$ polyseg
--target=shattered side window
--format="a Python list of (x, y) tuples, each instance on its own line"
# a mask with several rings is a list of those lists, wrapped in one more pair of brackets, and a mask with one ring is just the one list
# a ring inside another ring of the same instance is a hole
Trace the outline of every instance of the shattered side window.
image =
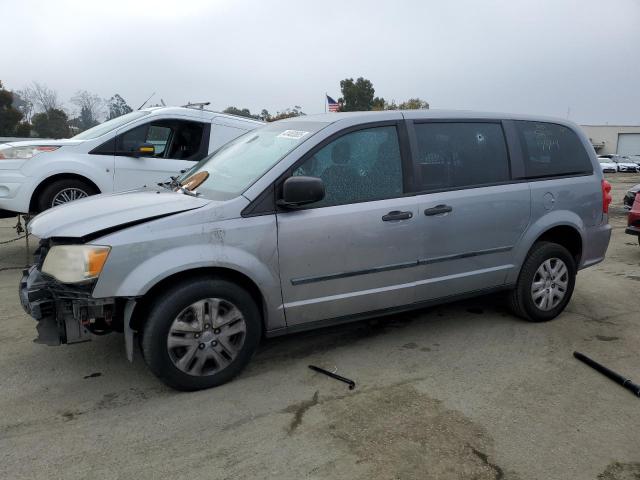
[(322, 148), (295, 170), (293, 174), (319, 177), (323, 180), (325, 188), (325, 199), (315, 203), (310, 207), (321, 207), (368, 201), (399, 196), (403, 193), (401, 158), (396, 126), (386, 126), (365, 129), (345, 134)]

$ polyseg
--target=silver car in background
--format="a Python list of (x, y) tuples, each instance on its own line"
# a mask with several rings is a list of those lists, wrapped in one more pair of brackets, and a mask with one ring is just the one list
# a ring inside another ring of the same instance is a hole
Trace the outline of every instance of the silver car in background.
[(29, 223), (30, 232), (41, 238), (34, 265), (24, 272), (19, 292), (24, 309), (36, 319), (40, 343), (78, 343), (109, 332), (123, 332), (129, 359), (137, 334), (146, 364), (163, 381), (174, 388), (192, 390), (215, 386), (230, 380), (247, 364), (263, 336), (274, 336), (427, 306), (504, 289), (515, 314), (529, 321), (549, 321), (562, 312), (572, 296), (577, 271), (603, 261), (610, 237), (608, 219), (609, 189), (588, 139), (575, 124), (559, 119), (466, 112), (424, 111), (343, 113), (301, 117), (273, 123), (243, 135), (205, 159), (172, 184), (128, 193), (100, 195), (48, 210)]

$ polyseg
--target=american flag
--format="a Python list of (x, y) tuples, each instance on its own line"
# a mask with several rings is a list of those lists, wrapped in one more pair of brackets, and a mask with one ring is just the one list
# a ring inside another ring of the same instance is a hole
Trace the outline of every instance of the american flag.
[(338, 112), (340, 107), (339, 103), (335, 101), (332, 97), (331, 97), (327, 95), (326, 96), (329, 112)]

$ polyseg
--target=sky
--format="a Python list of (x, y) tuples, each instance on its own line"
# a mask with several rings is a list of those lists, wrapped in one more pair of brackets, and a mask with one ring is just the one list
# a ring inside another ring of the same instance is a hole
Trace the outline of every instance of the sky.
[(2, 23), (0, 31), (0, 79), (8, 89), (19, 90), (34, 80), (56, 90), (65, 103), (79, 90), (87, 90), (107, 99), (117, 92), (135, 109), (155, 91), (152, 102), (178, 106), (189, 101), (210, 101), (212, 110), (221, 110), (231, 105), (258, 113), (263, 107), (273, 113), (297, 105), (307, 114), (324, 112), (324, 92), (335, 98), (340, 96), (339, 81), (362, 76), (372, 81), (376, 95), (399, 102), (415, 96), (427, 100), (433, 108), (525, 113), (558, 116), (584, 124), (640, 124), (640, 0), (481, 0), (364, 1), (356, 0), (188, 0), (30, 1), (0, 0)]

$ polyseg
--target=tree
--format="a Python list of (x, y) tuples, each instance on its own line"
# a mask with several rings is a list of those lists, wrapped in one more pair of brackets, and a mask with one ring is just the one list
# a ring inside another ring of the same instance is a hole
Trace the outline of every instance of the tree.
[(13, 106), (19, 110), (22, 114), (25, 122), (29, 123), (34, 112), (34, 104), (23, 95), (22, 91), (18, 90), (13, 92)]
[(429, 109), (429, 103), (417, 97), (415, 98), (411, 98), (406, 101), (401, 103), (397, 108), (401, 110), (418, 109)]
[(32, 125), (28, 122), (24, 121), (20, 123), (19, 123), (16, 128), (15, 135), (18, 137), (30, 137), (31, 135)]
[(73, 121), (80, 131), (83, 131), (92, 127), (100, 123), (99, 118), (101, 116), (102, 108), (104, 103), (102, 99), (96, 95), (92, 94), (85, 90), (76, 92), (75, 96), (71, 98), (71, 102), (79, 108), (79, 114)]
[(271, 117), (271, 114), (266, 109), (262, 109), (261, 113), (260, 114), (260, 119), (263, 121), (270, 121)]
[(298, 106), (294, 106), (293, 108), (288, 108), (281, 112), (279, 111), (274, 115), (270, 115), (264, 120), (269, 122), (306, 115), (302, 110), (302, 107)]
[(248, 108), (246, 108), (240, 109), (236, 107), (231, 106), (226, 108), (223, 112), (224, 113), (241, 116), (250, 118), (259, 119), (261, 118), (259, 117), (261, 116), (252, 114)]
[(387, 103), (384, 98), (380, 97), (375, 97), (373, 100), (371, 109), (375, 111), (378, 111), (387, 109)]
[(38, 108), (40, 112), (46, 112), (50, 110), (59, 109), (59, 110), (63, 107), (58, 98), (57, 92), (47, 87), (46, 85), (35, 82), (33, 82), (32, 85), (27, 87), (19, 92), (20, 96), (34, 107)]
[(126, 102), (119, 94), (116, 94), (107, 101), (108, 116), (108, 120), (124, 115), (128, 113), (132, 112), (132, 109)]
[(59, 109), (49, 109), (48, 111), (39, 113), (33, 116), (32, 121), (34, 130), (37, 132), (38, 136), (48, 138), (68, 138), (70, 133), (67, 114), (63, 110)]
[(371, 110), (374, 104), (374, 98), (375, 90), (372, 83), (368, 80), (360, 76), (355, 82), (350, 78), (340, 81), (340, 85), (342, 97), (337, 100), (340, 105), (340, 111), (366, 111)]
[(16, 128), (23, 116), (22, 113), (13, 106), (13, 94), (10, 90), (5, 90), (0, 80), (0, 135), (7, 136), (12, 136), (16, 135)]

